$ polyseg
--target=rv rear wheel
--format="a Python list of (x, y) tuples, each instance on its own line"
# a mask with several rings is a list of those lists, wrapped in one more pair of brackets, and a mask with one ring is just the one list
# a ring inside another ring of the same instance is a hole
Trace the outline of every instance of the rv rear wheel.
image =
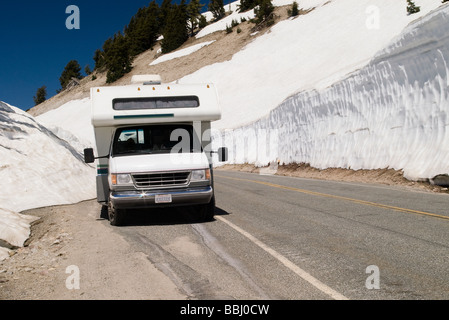
[(109, 201), (108, 208), (108, 215), (110, 224), (114, 226), (118, 226), (122, 225), (123, 221), (124, 212), (123, 209), (118, 209), (114, 207), (111, 201)]

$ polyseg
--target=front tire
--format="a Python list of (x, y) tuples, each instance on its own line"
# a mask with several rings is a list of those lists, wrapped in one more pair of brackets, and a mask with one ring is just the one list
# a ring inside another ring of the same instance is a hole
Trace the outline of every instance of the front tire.
[(215, 205), (216, 207), (215, 200), (215, 196), (213, 196), (211, 200), (208, 204), (202, 205), (199, 207), (200, 219), (204, 221), (210, 221), (214, 220), (215, 210)]
[(112, 226), (120, 226), (123, 224), (124, 216), (124, 210), (122, 209), (118, 209), (114, 207), (111, 201), (109, 201), (108, 208), (108, 213), (109, 221)]

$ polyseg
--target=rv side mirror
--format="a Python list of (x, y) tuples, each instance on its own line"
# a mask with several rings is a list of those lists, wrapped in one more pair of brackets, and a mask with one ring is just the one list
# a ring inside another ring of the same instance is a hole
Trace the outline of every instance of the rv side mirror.
[(220, 148), (218, 150), (219, 161), (221, 162), (225, 162), (228, 161), (228, 148), (224, 147)]
[(93, 163), (95, 162), (95, 158), (93, 149), (91, 148), (89, 148), (84, 150), (84, 159), (85, 163)]

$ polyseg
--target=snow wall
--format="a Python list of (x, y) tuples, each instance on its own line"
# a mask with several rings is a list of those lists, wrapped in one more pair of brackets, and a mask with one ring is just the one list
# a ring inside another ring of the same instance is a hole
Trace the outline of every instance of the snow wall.
[[(29, 209), (48, 206), (74, 203), (95, 197), (95, 168), (85, 164), (83, 155), (68, 142), (60, 138), (25, 112), (0, 101), (0, 149), (1, 153), (0, 164), (0, 210), (19, 212)], [(0, 224), (0, 237), (2, 229)]]
[(277, 160), (284, 164), (293, 163), (307, 163), (316, 168), (322, 169), (335, 167), (353, 169), (368, 169), (391, 168), (403, 171), (406, 178), (413, 180), (426, 179), (449, 172), (449, 75), (449, 6), (445, 5), (408, 26), (390, 45), (375, 56), (367, 66), (349, 75), (346, 79), (320, 91), (300, 92), (289, 97), (267, 116), (249, 125), (235, 129), (222, 131), (214, 136), (214, 144), (223, 144), (229, 148), (230, 164), (251, 163), (261, 166)]

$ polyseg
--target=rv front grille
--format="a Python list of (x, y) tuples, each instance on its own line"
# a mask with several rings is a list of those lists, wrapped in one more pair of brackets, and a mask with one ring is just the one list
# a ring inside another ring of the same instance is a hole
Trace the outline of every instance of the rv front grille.
[(189, 183), (190, 172), (168, 172), (166, 173), (142, 174), (134, 174), (133, 176), (134, 182), (136, 187), (140, 189), (149, 188), (160, 188), (181, 186), (185, 186)]

